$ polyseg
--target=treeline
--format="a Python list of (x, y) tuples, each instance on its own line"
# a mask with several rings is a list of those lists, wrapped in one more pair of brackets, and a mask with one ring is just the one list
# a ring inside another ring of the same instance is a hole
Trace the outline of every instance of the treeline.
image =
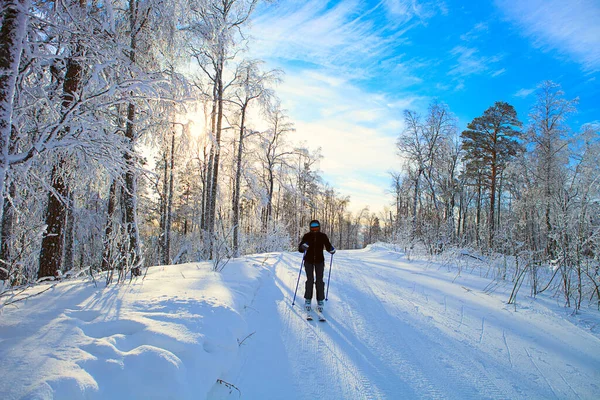
[(600, 305), (600, 146), (600, 126), (588, 123), (575, 132), (571, 127), (570, 120), (576, 112), (578, 100), (567, 98), (558, 84), (546, 80), (539, 85), (529, 115), (523, 119), (510, 104), (503, 102), (494, 103), (480, 116), (473, 119), (461, 133), (449, 107), (440, 102), (433, 102), (424, 116), (410, 110), (404, 112), (405, 127), (396, 144), (403, 163), (403, 171), (392, 174), (395, 207), (386, 220), (387, 238), (409, 246), (419, 243), (425, 245), (431, 255), (450, 248), (467, 248), (480, 255), (488, 257), (502, 256), (504, 264), (500, 278), (513, 280), (516, 291), (526, 279), (531, 284), (533, 296), (552, 287), (564, 295), (565, 303), (578, 309), (583, 301), (596, 299)]
[[(247, 29), (259, 0), (70, 0), (58, 2), (35, 0), (5, 0), (0, 9), (0, 206), (1, 217), (0, 280), (9, 285), (19, 285), (75, 271), (109, 270), (108, 281), (142, 273), (141, 267), (211, 259), (219, 270), (229, 257), (250, 253), (292, 248), (313, 217), (321, 218), (325, 229), (336, 233), (337, 241), (347, 247), (359, 247), (359, 222), (347, 211), (348, 200), (323, 183), (319, 173), (320, 150), (293, 144), (294, 127), (274, 93), (282, 72), (266, 70), (260, 60), (249, 59)], [(186, 116), (194, 111), (202, 120), (190, 121)]]

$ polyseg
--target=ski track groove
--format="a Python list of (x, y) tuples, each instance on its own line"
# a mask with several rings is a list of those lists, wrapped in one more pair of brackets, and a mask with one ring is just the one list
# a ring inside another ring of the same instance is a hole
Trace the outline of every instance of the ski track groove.
[(564, 377), (563, 375), (558, 372), (557, 372), (558, 374), (565, 383), (568, 388), (573, 392), (578, 399), (582, 399), (572, 386)]
[[(296, 387), (301, 399), (332, 398), (378, 399), (383, 397), (373, 392), (373, 388), (367, 376), (350, 360), (345, 357), (343, 352), (336, 344), (323, 330), (328, 322), (322, 322), (317, 320), (307, 321), (301, 310), (289, 306), (287, 297), (285, 296), (279, 311), (286, 314), (285, 328), (283, 334), (286, 339), (288, 351), (292, 355), (291, 360), (295, 365), (294, 371), (299, 371), (295, 376)], [(284, 273), (290, 275), (288, 271), (294, 269), (298, 270), (299, 266), (295, 266), (290, 260)], [(297, 351), (295, 344), (300, 340), (300, 351)], [(284, 294), (290, 285), (280, 288)], [(300, 286), (297, 291), (301, 292)]]
[[(430, 346), (424, 342), (423, 337), (431, 336), (424, 332), (415, 333), (415, 328), (412, 326), (403, 333), (412, 333), (411, 346), (405, 347), (404, 353), (409, 353), (409, 357), (403, 355), (404, 360), (415, 360), (423, 371), (402, 371), (401, 377), (407, 373), (412, 376), (415, 382), (421, 382), (416, 386), (420, 394), (424, 389), (427, 394), (423, 398), (445, 398), (444, 393), (452, 394), (454, 398), (492, 398), (503, 399), (509, 397), (493, 383), (489, 379), (486, 373), (486, 368), (482, 363), (478, 364), (444, 343), (434, 343), (438, 346)], [(378, 268), (378, 263), (371, 263), (365, 258), (362, 263), (361, 269), (370, 271), (371, 275), (377, 275), (384, 282), (392, 281), (389, 276), (382, 276)], [(436, 371), (436, 359), (440, 360), (445, 363), (445, 378)], [(371, 297), (381, 301), (374, 291), (371, 285), (376, 280), (368, 280), (366, 285)], [(394, 326), (397, 322), (391, 321), (387, 324), (383, 324), (380, 330), (371, 334), (378, 335), (386, 331), (386, 326)], [(450, 357), (441, 358), (435, 354), (434, 349), (444, 349)], [(431, 387), (423, 386), (427, 379), (418, 376), (424, 374), (433, 377), (433, 384), (428, 382)], [(460, 383), (465, 381), (465, 376), (470, 378), (465, 382), (475, 382), (479, 385), (475, 387), (466, 387)], [(414, 343), (423, 343), (417, 348), (418, 354), (412, 350)], [(395, 314), (402, 315), (404, 310), (400, 309), (394, 309)], [(436, 388), (434, 384), (443, 385), (443, 392)], [(394, 317), (385, 309), (380, 315), (386, 314), (390, 317)], [(374, 301), (365, 302), (371, 305), (379, 303)], [(394, 340), (392, 338), (383, 341)], [(431, 362), (423, 361), (424, 360), (431, 360)]]
[[(447, 298), (443, 288), (438, 290), (423, 286), (413, 276), (421, 274), (398, 260), (382, 260), (378, 254), (372, 259), (368, 253), (358, 257), (336, 256), (329, 300), (325, 313), (328, 322), (306, 321), (302, 304), (290, 305), (296, 284), (301, 258), (292, 254), (283, 256), (273, 272), (277, 286), (283, 296), (277, 307), (282, 319), (282, 336), (292, 371), (296, 399), (376, 399), (399, 398), (456, 399), (521, 399), (535, 391), (547, 397), (582, 398), (561, 373), (549, 370), (550, 375), (544, 374), (528, 349), (522, 348), (537, 372), (523, 370), (518, 361), (523, 355), (509, 345), (506, 330), (497, 325), (494, 316), (471, 314), (469, 303), (451, 295)], [(302, 300), (305, 277), (302, 273), (296, 299)], [(558, 379), (560, 391), (551, 386), (549, 375)], [(530, 380), (523, 379), (523, 373), (531, 375)], [(487, 348), (488, 342), (495, 344), (493, 348)], [(518, 337), (512, 346), (520, 344)]]
[(512, 360), (511, 353), (506, 337), (505, 330), (502, 330), (503, 339), (507, 352), (508, 358), (511, 368), (515, 367), (514, 366)]
[(553, 387), (550, 383), (546, 376), (541, 370), (535, 362), (532, 356), (529, 351), (525, 347), (524, 349), (531, 362), (540, 375), (544, 380), (556, 398), (560, 398), (557, 394)]
[(479, 339), (479, 341), (480, 345), (482, 343), (485, 331), (485, 318), (482, 318), (481, 327), (481, 333)]

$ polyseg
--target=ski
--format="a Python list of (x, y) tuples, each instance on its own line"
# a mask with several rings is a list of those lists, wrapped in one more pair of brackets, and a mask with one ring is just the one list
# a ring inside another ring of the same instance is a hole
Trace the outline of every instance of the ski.
[(308, 321), (312, 321), (313, 319), (313, 317), (309, 311), (306, 316), (306, 318)]
[(323, 301), (318, 301), (317, 309), (316, 309), (319, 321), (324, 322), (326, 321), (326, 319), (323, 313), (324, 307), (323, 308), (324, 304)]
[(326, 320), (325, 316), (324, 315), (322, 309), (317, 309), (318, 320), (321, 322), (325, 322)]

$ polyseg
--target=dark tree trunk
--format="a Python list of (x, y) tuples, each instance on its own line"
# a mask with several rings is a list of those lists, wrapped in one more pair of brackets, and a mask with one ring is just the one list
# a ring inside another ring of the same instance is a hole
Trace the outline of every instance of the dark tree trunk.
[(65, 235), (64, 252), (64, 268), (66, 271), (71, 270), (74, 266), (74, 237), (75, 229), (74, 222), (75, 224), (74, 211), (74, 204), (73, 193), (69, 192), (67, 199), (67, 210)]
[(480, 247), (480, 234), (481, 214), (482, 192), (482, 182), (481, 175), (478, 176), (477, 193), (477, 198), (476, 221), (476, 242), (478, 247)]
[[(55, 276), (60, 268), (63, 260), (63, 253), (65, 241), (67, 206), (70, 191), (68, 187), (66, 177), (68, 173), (65, 169), (66, 160), (60, 155), (59, 160), (52, 170), (51, 180), (52, 190), (48, 196), (48, 202), (45, 219), (46, 225), (46, 232), (42, 240), (38, 277)], [(62, 107), (64, 112), (73, 106), (82, 80), (82, 65), (74, 57), (67, 60), (67, 68), (63, 85), (63, 96)], [(69, 130), (68, 126), (60, 136), (64, 136)], [(78, 45), (75, 55), (79, 54), (81, 50)]]
[[(224, 91), (222, 74), (223, 68), (222, 62), (220, 62), (216, 80), (217, 90), (217, 103), (216, 126), (214, 149), (214, 156), (212, 166), (212, 175), (210, 185), (209, 205), (207, 223), (208, 238), (211, 242), (209, 256), (211, 260), (213, 257), (213, 245), (216, 216), (216, 208), (218, 189), (218, 178), (220, 162), (220, 149), (223, 113), (223, 97)], [(223, 60), (223, 54), (220, 59)]]
[(135, 105), (131, 103), (128, 106), (128, 116), (126, 125), (125, 136), (129, 141), (129, 152), (126, 152), (124, 156), (127, 168), (124, 179), (125, 185), (123, 196), (124, 200), (123, 205), (126, 229), (128, 240), (127, 253), (129, 262), (131, 267), (136, 268), (140, 260), (138, 233), (136, 214), (136, 192), (137, 194), (134, 149), (135, 136), (134, 131)]
[(68, 191), (63, 174), (60, 170), (60, 166), (54, 166), (52, 170), (52, 183), (53, 191), (48, 194), (48, 200), (45, 220), (46, 226), (46, 231), (43, 237), (40, 255), (40, 262), (38, 274), (38, 278), (48, 277), (49, 276), (54, 277), (60, 268), (62, 261), (64, 242), (64, 236), (67, 208), (65, 202), (68, 196)]
[(165, 229), (165, 247), (163, 264), (170, 264), (171, 241), (172, 229), (172, 219), (173, 197), (174, 175), (174, 163), (175, 141), (175, 132), (174, 129), (172, 133), (170, 155), (169, 168), (170, 170), (166, 212)]
[[(202, 230), (208, 231), (209, 229), (211, 205), (212, 201), (212, 188), (214, 164), (216, 145), (215, 140), (210, 143), (210, 151), (208, 163), (206, 167), (205, 183), (203, 193), (203, 210), (201, 226)], [(211, 130), (210, 135), (212, 139), (216, 134), (218, 105), (218, 86), (216, 82), (213, 83), (213, 104), (211, 112)]]
[(235, 257), (239, 257), (239, 210), (240, 206), (239, 201), (241, 184), (243, 145), (245, 125), (245, 120), (246, 106), (242, 107), (240, 128), (237, 153), (236, 166), (236, 172), (232, 203), (233, 219), (233, 248)]
[(496, 155), (494, 152), (492, 159), (491, 169), (490, 186), (490, 204), (488, 224), (489, 224), (488, 237), (488, 248), (492, 249), (494, 246), (495, 222), (495, 215), (496, 193), (497, 165), (496, 164)]
[(168, 164), (167, 155), (166, 150), (163, 156), (164, 167), (163, 170), (163, 185), (160, 200), (160, 217), (159, 228), (160, 234), (158, 242), (159, 248), (159, 262), (165, 265), (166, 239), (167, 202), (168, 194)]
[(101, 268), (105, 271), (111, 269), (112, 259), (111, 246), (113, 238), (112, 237), (113, 231), (114, 215), (116, 210), (117, 198), (117, 184), (115, 180), (113, 180), (110, 186), (108, 202), (107, 213), (107, 221), (105, 227), (104, 239), (103, 244), (103, 252)]

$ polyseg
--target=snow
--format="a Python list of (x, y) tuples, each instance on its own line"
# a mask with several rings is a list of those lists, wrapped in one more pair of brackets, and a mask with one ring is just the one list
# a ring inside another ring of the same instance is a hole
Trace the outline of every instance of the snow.
[[(274, 253), (254, 255), (232, 260), (222, 273), (213, 272), (209, 263), (194, 263), (150, 268), (145, 279), (134, 280), (131, 284), (105, 287), (103, 282), (80, 279), (40, 285), (16, 296), (13, 300), (46, 291), (2, 308), (0, 317), (0, 398), (5, 399), (230, 399), (272, 399), (485, 398), (523, 398), (600, 399), (600, 315), (593, 308), (574, 315), (549, 294), (535, 299), (525, 296), (526, 288), (521, 289), (516, 306), (505, 304), (512, 288), (507, 282), (489, 290), (490, 279), (480, 276), (481, 271), (449, 265), (413, 259), (378, 244), (363, 250), (338, 251), (334, 257), (329, 296), (325, 311), (328, 322), (306, 321), (300, 304), (291, 307), (301, 257), (300, 253)], [(303, 274), (297, 298), (302, 298)]]

